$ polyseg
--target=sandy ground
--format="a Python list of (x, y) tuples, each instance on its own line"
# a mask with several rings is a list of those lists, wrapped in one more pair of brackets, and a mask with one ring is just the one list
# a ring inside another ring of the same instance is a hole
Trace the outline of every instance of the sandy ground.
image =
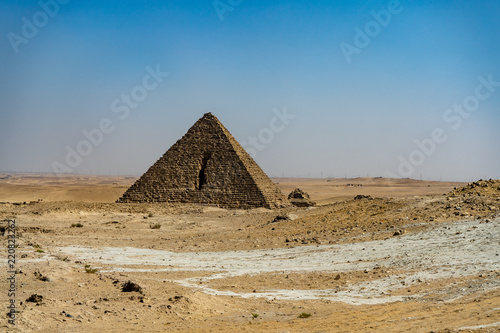
[[(68, 176), (24, 174), (1, 174), (0, 184), (0, 219), (15, 219), (17, 229), (16, 326), (8, 325), (6, 316), (0, 323), (0, 331), (25, 332), (201, 332), (220, 331), (279, 332), (351, 332), (355, 331), (398, 332), (500, 332), (500, 181), (482, 181), (473, 184), (363, 178), (353, 179), (275, 179), (285, 194), (299, 186), (321, 205), (309, 208), (234, 210), (188, 205), (118, 204), (113, 203), (136, 178), (130, 177)], [(8, 305), (7, 254), (5, 250), (0, 277), (0, 304)], [(121, 291), (128, 280), (140, 286), (140, 291)], [(352, 198), (359, 194), (372, 196), (357, 200)], [(2, 240), (7, 246), (7, 232)]]
[[(70, 201), (103, 203), (104, 202), (114, 202), (139, 178), (134, 176), (107, 176), (85, 175), (63, 175), (19, 173), (15, 174), (0, 174), (0, 202), (12, 202), (35, 201), (39, 199), (46, 201)], [(349, 199), (359, 194), (377, 196), (408, 197), (420, 195), (440, 195), (457, 186), (462, 186), (466, 183), (454, 182), (422, 181), (407, 179), (363, 178), (347, 179), (275, 178), (273, 180), (286, 196), (294, 189), (299, 187), (311, 195), (312, 200), (320, 204), (324, 204)]]
[(133, 176), (119, 176), (113, 177), (109, 176), (79, 175), (25, 174), (27, 173), (7, 174), (0, 174), (0, 202), (14, 202), (35, 201), (41, 199), (45, 201), (68, 201), (91, 202), (113, 202), (117, 200), (125, 190), (135, 182), (138, 178)]

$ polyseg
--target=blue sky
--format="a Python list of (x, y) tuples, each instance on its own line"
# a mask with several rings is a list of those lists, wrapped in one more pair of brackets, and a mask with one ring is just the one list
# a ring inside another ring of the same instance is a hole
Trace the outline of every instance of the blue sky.
[[(330, 177), (386, 176), (467, 181), (482, 178), (500, 178), (500, 61), (500, 3), (496, 1), (255, 1), (242, 0), (198, 1), (8, 1), (0, 1), (0, 61), (2, 68), (0, 79), (0, 171), (61, 172), (141, 175), (206, 112), (214, 113), (270, 176)], [(121, 96), (134, 93), (137, 99), (126, 105)], [(463, 106), (465, 102), (470, 111), (456, 113), (453, 105)], [(165, 73), (156, 82), (149, 71)], [(356, 49), (355, 53), (345, 55), (345, 44)], [(294, 115), (279, 123), (276, 114)], [(442, 130), (441, 140), (434, 140), (432, 132)], [(106, 134), (99, 127), (103, 120), (108, 125)], [(84, 133), (95, 133), (94, 144)], [(144, 90), (144, 79), (154, 89)], [(117, 106), (128, 108), (127, 113), (117, 111)], [(482, 99), (475, 97), (478, 88)]]

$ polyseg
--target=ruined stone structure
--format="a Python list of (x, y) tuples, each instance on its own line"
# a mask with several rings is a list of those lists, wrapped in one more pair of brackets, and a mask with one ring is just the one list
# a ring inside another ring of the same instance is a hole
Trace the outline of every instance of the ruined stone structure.
[(282, 193), (214, 115), (207, 113), (194, 124), (183, 137), (179, 140), (144, 174), (123, 195), (117, 202), (174, 202), (207, 204), (230, 208), (279, 207), (288, 202)]
[(288, 195), (288, 199), (292, 205), (294, 205), (298, 207), (307, 207), (314, 206), (317, 204), (311, 200), (310, 201), (310, 197), (308, 193), (298, 188), (296, 188)]

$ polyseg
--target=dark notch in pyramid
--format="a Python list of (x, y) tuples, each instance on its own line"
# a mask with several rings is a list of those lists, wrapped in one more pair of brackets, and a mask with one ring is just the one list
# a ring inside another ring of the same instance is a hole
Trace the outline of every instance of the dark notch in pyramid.
[(216, 117), (210, 113), (206, 114), (196, 122), (181, 139), (176, 142), (161, 158), (129, 188), (117, 202), (169, 202), (206, 204), (229, 208), (249, 208), (262, 207), (271, 208), (280, 207), (287, 202), (282, 193)]

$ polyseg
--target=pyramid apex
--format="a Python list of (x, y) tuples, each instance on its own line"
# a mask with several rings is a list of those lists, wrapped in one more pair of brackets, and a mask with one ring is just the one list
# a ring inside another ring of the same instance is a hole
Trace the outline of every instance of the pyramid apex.
[(199, 120), (203, 121), (207, 121), (214, 122), (212, 121), (219, 122), (220, 122), (216, 116), (210, 112), (208, 112), (204, 114)]

